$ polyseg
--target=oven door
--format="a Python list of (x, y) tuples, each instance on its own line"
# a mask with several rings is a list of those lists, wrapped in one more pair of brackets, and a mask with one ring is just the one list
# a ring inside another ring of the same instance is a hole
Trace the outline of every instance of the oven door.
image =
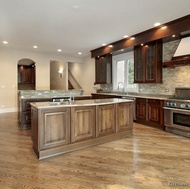
[(186, 110), (182, 109), (172, 108), (164, 107), (164, 125), (167, 127), (172, 127), (185, 130), (189, 131), (190, 129), (190, 110)]

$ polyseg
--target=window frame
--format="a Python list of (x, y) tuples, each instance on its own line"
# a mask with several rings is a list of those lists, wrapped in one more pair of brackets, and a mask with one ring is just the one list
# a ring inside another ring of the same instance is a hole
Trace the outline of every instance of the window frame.
[(113, 87), (113, 91), (116, 92), (138, 92), (139, 90), (138, 84), (133, 83), (135, 84), (134, 88), (128, 87), (128, 77), (124, 77), (124, 90), (118, 90), (117, 75), (117, 62), (122, 61), (126, 62), (124, 63), (124, 74), (125, 76), (128, 75), (128, 60), (133, 59), (134, 61), (134, 51), (129, 51), (131, 52), (123, 53), (118, 55), (114, 55), (112, 58), (112, 65), (113, 71), (112, 69)]

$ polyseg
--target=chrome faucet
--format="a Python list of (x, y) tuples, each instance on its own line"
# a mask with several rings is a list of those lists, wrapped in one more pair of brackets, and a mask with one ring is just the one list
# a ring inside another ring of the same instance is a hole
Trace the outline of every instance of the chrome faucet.
[(124, 93), (124, 83), (122, 82), (118, 82), (118, 90), (120, 90), (120, 84), (122, 84), (122, 88), (121, 88)]

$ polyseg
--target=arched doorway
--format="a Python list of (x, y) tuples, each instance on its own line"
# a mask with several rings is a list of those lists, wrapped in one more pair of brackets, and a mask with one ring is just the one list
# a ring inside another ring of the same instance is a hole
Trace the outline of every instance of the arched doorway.
[(30, 59), (25, 58), (18, 61), (18, 79), (17, 77), (18, 81), (18, 90), (35, 90), (36, 88), (36, 68), (35, 63), (34, 61)]

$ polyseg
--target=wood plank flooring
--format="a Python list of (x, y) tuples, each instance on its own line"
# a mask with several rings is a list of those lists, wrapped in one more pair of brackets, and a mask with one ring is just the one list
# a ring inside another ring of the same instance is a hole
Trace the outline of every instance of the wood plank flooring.
[(31, 132), (20, 130), (17, 123), (17, 113), (7, 113), (5, 114), (0, 114), (0, 189), (172, 189), (177, 188), (182, 189), (186, 189), (190, 188), (190, 139), (175, 135), (150, 127), (138, 124), (134, 124), (134, 131), (133, 136), (119, 140), (65, 154), (39, 161), (36, 157), (32, 149)]

